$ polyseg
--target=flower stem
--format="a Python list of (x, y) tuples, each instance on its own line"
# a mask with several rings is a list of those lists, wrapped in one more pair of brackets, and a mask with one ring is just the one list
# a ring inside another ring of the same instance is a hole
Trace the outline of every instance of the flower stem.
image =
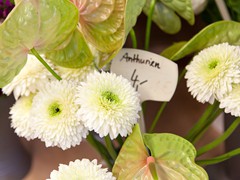
[(115, 150), (111, 140), (109, 136), (110, 135), (104, 137), (104, 138), (106, 145), (106, 147), (110, 155), (115, 162), (116, 157), (117, 159), (117, 154)]
[(185, 138), (189, 141), (191, 142), (195, 141), (198, 135), (202, 132), (204, 127), (208, 124), (212, 122), (214, 119), (209, 118), (214, 111), (218, 108), (218, 102), (217, 104), (216, 102), (212, 105), (209, 104), (207, 108), (201, 117), (191, 130), (190, 130)]
[(199, 156), (216, 147), (227, 139), (234, 131), (238, 126), (240, 123), (240, 117), (239, 117), (237, 118), (236, 118), (229, 128), (225, 131), (223, 135), (222, 135), (218, 138), (212, 142), (202, 147), (198, 150), (197, 151), (197, 156)]
[(57, 80), (61, 80), (61, 77), (57, 74), (56, 73), (44, 60), (34, 48), (33, 48), (30, 50), (35, 57), (43, 64), (46, 68)]
[(121, 146), (125, 143), (124, 142), (123, 138), (119, 135), (118, 136), (116, 139), (120, 147), (123, 147)]
[[(160, 118), (162, 113), (166, 107), (168, 103), (169, 102), (163, 102), (160, 107), (157, 113), (157, 114), (154, 119), (152, 124), (151, 125), (150, 129), (147, 131), (150, 133), (152, 133), (156, 126)], [(186, 72), (186, 71), (185, 67), (180, 74), (178, 79), (178, 83), (181, 81), (184, 76)]]
[(149, 11), (147, 21), (146, 29), (145, 42), (145, 50), (148, 50), (149, 48), (150, 40), (151, 28), (152, 22), (152, 18), (156, 2), (156, 0), (152, 0), (151, 2)]
[(218, 109), (213, 112), (207, 120), (206, 123), (199, 132), (197, 135), (196, 133), (196, 135), (192, 141), (193, 144), (195, 144), (203, 135), (208, 129), (212, 123), (213, 122), (215, 121), (218, 116), (219, 116), (222, 111), (222, 110), (218, 108)]
[(240, 148), (238, 148), (236, 149), (231, 151), (227, 153), (216, 157), (211, 159), (203, 160), (198, 160), (195, 162), (199, 165), (203, 166), (216, 164), (222, 162), (231, 158), (237, 155), (240, 155)]
[(96, 139), (91, 132), (90, 132), (86, 139), (87, 139), (88, 142), (98, 151), (101, 156), (105, 161), (109, 167), (110, 168), (114, 167), (113, 166), (113, 162), (111, 162), (111, 158), (105, 146), (97, 140)]
[(163, 102), (160, 107), (157, 113), (157, 114), (154, 119), (152, 124), (151, 125), (151, 126), (148, 132), (151, 133), (152, 133), (156, 126), (161, 115), (165, 108), (167, 104), (167, 102)]
[(137, 48), (137, 43), (138, 45), (136, 35), (134, 29), (132, 28), (130, 32), (131, 40), (132, 40), (132, 44), (133, 48), (137, 49), (135, 48)]

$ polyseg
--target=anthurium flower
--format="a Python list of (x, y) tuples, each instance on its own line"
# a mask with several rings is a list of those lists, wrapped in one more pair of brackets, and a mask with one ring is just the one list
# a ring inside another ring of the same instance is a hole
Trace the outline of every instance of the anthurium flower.
[[(189, 142), (183, 138), (173, 134), (169, 134), (165, 133), (161, 134), (145, 134), (143, 139), (138, 125), (136, 125), (133, 130), (133, 132), (127, 139), (122, 147), (113, 167), (113, 175), (120, 180), (127, 179), (147, 179), (151, 180), (156, 179), (162, 179), (195, 180), (207, 180), (208, 176), (202, 167), (195, 164), (196, 151), (193, 145)], [(146, 149), (145, 144), (149, 149), (152, 155), (149, 155)]]
[(205, 103), (203, 102), (208, 102), (212, 103), (215, 99), (219, 100), (228, 92), (232, 91), (232, 84), (240, 82), (240, 46), (233, 46), (226, 43), (221, 43), (223, 44), (214, 45), (208, 48), (204, 49), (197, 55), (196, 55), (188, 66), (186, 66), (187, 72), (185, 76), (187, 80), (187, 86), (192, 95), (200, 102)]
[(72, 3), (67, 0), (21, 0), (14, 8), (3, 23), (0, 26), (0, 87), (2, 87), (9, 83), (20, 71), (26, 63), (29, 52), (35, 50), (42, 53), (64, 48), (68, 44), (71, 37), (76, 28), (78, 19), (78, 10)]
[(70, 165), (61, 164), (59, 165), (58, 170), (51, 171), (50, 178), (46, 180), (65, 180), (69, 179), (74, 180), (88, 180), (86, 179), (93, 180), (115, 180), (116, 178), (112, 176), (112, 173), (107, 171), (107, 168), (102, 168), (102, 165), (98, 164), (100, 165), (97, 164), (97, 160), (95, 159), (91, 161), (87, 159), (84, 159), (80, 160), (71, 161), (69, 164)]
[(145, 0), (103, 0), (99, 1), (85, 0), (70, 0), (75, 4), (79, 11), (79, 28), (87, 42), (98, 52), (97, 56), (99, 60), (98, 65), (102, 66), (111, 60), (114, 55), (121, 49), (129, 32), (136, 22), (137, 16), (140, 14), (145, 3)]

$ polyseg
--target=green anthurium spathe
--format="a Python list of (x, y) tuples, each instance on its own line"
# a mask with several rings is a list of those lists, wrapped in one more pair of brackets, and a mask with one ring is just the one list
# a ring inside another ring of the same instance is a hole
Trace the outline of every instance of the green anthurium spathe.
[(148, 155), (147, 150), (143, 142), (142, 136), (140, 130), (138, 123), (133, 129), (132, 135), (131, 133), (124, 143), (116, 160), (112, 171), (114, 176), (118, 178), (117, 179), (121, 180), (130, 179), (134, 179), (134, 177), (138, 176), (139, 178), (139, 172), (142, 168), (146, 166), (147, 162)]
[(166, 179), (193, 180), (191, 179), (198, 180), (207, 180), (208, 176), (204, 169), (196, 164), (195, 163), (196, 151), (194, 147), (190, 142), (183, 138), (179, 136), (173, 134), (165, 133), (161, 133), (159, 134), (144, 134), (143, 138), (145, 144), (150, 150), (152, 156), (154, 157), (155, 161), (156, 170), (159, 175), (164, 175)]
[[(162, 30), (167, 33), (172, 34), (174, 34), (180, 31), (181, 27), (181, 21), (179, 17), (179, 16), (176, 15), (174, 11), (167, 7), (163, 4), (160, 2), (156, 2), (153, 13), (152, 19), (155, 24)], [(150, 6), (151, 0), (147, 0), (143, 10), (147, 16), (150, 10)]]
[(240, 24), (239, 22), (231, 21), (218, 21), (206, 27), (198, 33), (192, 38), (183, 46), (179, 49), (170, 57), (169, 56), (170, 59), (175, 61), (180, 59), (192, 53), (196, 52), (213, 45), (222, 43), (227, 42), (232, 45), (240, 45), (240, 33), (239, 28), (240, 30)]
[(166, 0), (160, 0), (161, 2), (176, 12), (182, 17), (186, 20), (187, 20), (189, 24), (193, 25), (195, 21), (194, 10), (193, 12), (192, 5), (192, 1), (190, 0), (170, 0), (172, 1)]
[[(133, 129), (132, 134), (128, 137), (123, 145), (115, 162), (113, 169), (113, 173), (115, 177), (120, 180), (131, 179), (142, 180), (140, 179), (156, 180), (154, 179), (185, 180), (193, 180), (191, 179), (207, 180), (208, 176), (204, 169), (196, 164), (195, 163), (196, 151), (193, 145), (189, 142), (183, 138), (173, 134), (144, 134), (143, 139), (138, 123)], [(148, 147), (151, 153), (151, 157), (148, 153), (146, 146)]]
[(94, 58), (85, 40), (80, 32), (78, 28), (76, 28), (69, 44), (64, 48), (60, 50), (52, 51), (45, 54), (46, 58), (49, 59), (50, 59), (55, 63), (61, 66), (69, 68), (80, 68), (84, 66), (86, 66), (92, 63)]
[(26, 62), (26, 58), (29, 51), (33, 48), (42, 53), (63, 48), (69, 43), (69, 40), (73, 32), (76, 28), (78, 20), (78, 10), (72, 3), (67, 0), (25, 0), (19, 2), (8, 16), (6, 20), (0, 25), (0, 87), (2, 87), (9, 83), (20, 71)]
[(136, 22), (137, 16), (140, 14), (145, 3), (145, 0), (100, 0), (94, 1), (88, 0), (84, 1), (80, 0), (70, 0), (79, 8), (79, 26), (82, 33), (87, 42), (93, 46), (98, 52), (99, 50), (99, 55), (95, 55), (99, 58), (98, 63), (99, 67), (101, 67), (110, 61), (115, 54), (121, 49), (130, 30), (134, 26)]

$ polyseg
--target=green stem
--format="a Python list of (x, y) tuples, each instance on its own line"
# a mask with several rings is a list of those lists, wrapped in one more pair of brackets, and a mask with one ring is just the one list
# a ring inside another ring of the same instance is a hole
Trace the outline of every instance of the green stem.
[(215, 102), (213, 105), (209, 104), (207, 108), (203, 114), (198, 121), (191, 130), (190, 130), (185, 138), (191, 142), (193, 141), (197, 134), (199, 134), (207, 122), (209, 117), (215, 110), (218, 106), (218, 103)]
[(236, 149), (231, 151), (227, 153), (211, 159), (203, 160), (198, 160), (195, 162), (199, 165), (203, 166), (216, 164), (222, 162), (231, 158), (237, 155), (240, 155), (240, 148), (238, 148)]
[(134, 47), (136, 50), (137, 46), (137, 43), (138, 45), (136, 35), (134, 29), (131, 29), (130, 34), (132, 42), (133, 49)]
[(119, 135), (118, 136), (116, 139), (120, 147), (123, 147), (121, 146), (125, 143), (124, 142), (123, 138)]
[(57, 80), (61, 80), (61, 77), (55, 73), (55, 72), (44, 60), (34, 48), (33, 48), (30, 50), (35, 57), (43, 64), (46, 68)]
[(101, 156), (105, 161), (108, 165), (110, 169), (111, 168), (113, 167), (113, 163), (111, 162), (111, 158), (106, 148), (103, 144), (96, 140), (96, 139), (91, 132), (90, 132), (86, 139), (87, 139), (88, 142), (98, 151)]
[(110, 155), (115, 162), (116, 157), (117, 159), (117, 154), (114, 148), (111, 140), (109, 136), (110, 135), (104, 137), (104, 138), (106, 145), (106, 147)]
[(157, 113), (157, 114), (154, 119), (152, 124), (151, 125), (151, 126), (148, 132), (151, 133), (152, 133), (156, 126), (161, 115), (165, 108), (167, 104), (167, 102), (163, 102), (160, 107)]
[(222, 110), (218, 108), (218, 109), (213, 112), (207, 120), (206, 123), (202, 128), (196, 135), (193, 139), (192, 142), (194, 144), (199, 140), (208, 129), (212, 123), (213, 122), (215, 121), (218, 116), (219, 116), (222, 111)]
[[(159, 119), (160, 119), (162, 113), (166, 107), (168, 103), (167, 102), (163, 102), (158, 111), (157, 114), (154, 119), (152, 124), (151, 125), (150, 129), (147, 131), (150, 133), (152, 133), (155, 128), (157, 124)], [(178, 83), (181, 81), (184, 76), (186, 72), (186, 71), (185, 67), (180, 74), (178, 79)]]
[(197, 152), (197, 156), (199, 156), (203, 154), (216, 147), (227, 139), (234, 131), (238, 126), (240, 123), (240, 117), (238, 117), (238, 118), (234, 120), (230, 127), (225, 131), (223, 135), (222, 135), (218, 138), (212, 142), (200, 148)]
[(156, 0), (152, 0), (150, 6), (149, 12), (147, 20), (146, 30), (145, 41), (145, 50), (148, 50), (149, 48), (150, 40), (151, 28), (152, 22), (152, 18), (156, 2)]

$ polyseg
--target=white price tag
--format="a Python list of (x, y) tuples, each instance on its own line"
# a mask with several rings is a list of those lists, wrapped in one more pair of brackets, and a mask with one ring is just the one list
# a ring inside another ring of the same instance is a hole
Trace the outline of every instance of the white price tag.
[(112, 72), (118, 75), (121, 75), (131, 81), (133, 86), (140, 94), (142, 102), (147, 100), (162, 101), (169, 101), (172, 97), (175, 91), (177, 85), (178, 77), (178, 69), (177, 64), (168, 59), (157, 54), (142, 50), (126, 48), (123, 48), (116, 56), (113, 60), (111, 66), (111, 72)]

